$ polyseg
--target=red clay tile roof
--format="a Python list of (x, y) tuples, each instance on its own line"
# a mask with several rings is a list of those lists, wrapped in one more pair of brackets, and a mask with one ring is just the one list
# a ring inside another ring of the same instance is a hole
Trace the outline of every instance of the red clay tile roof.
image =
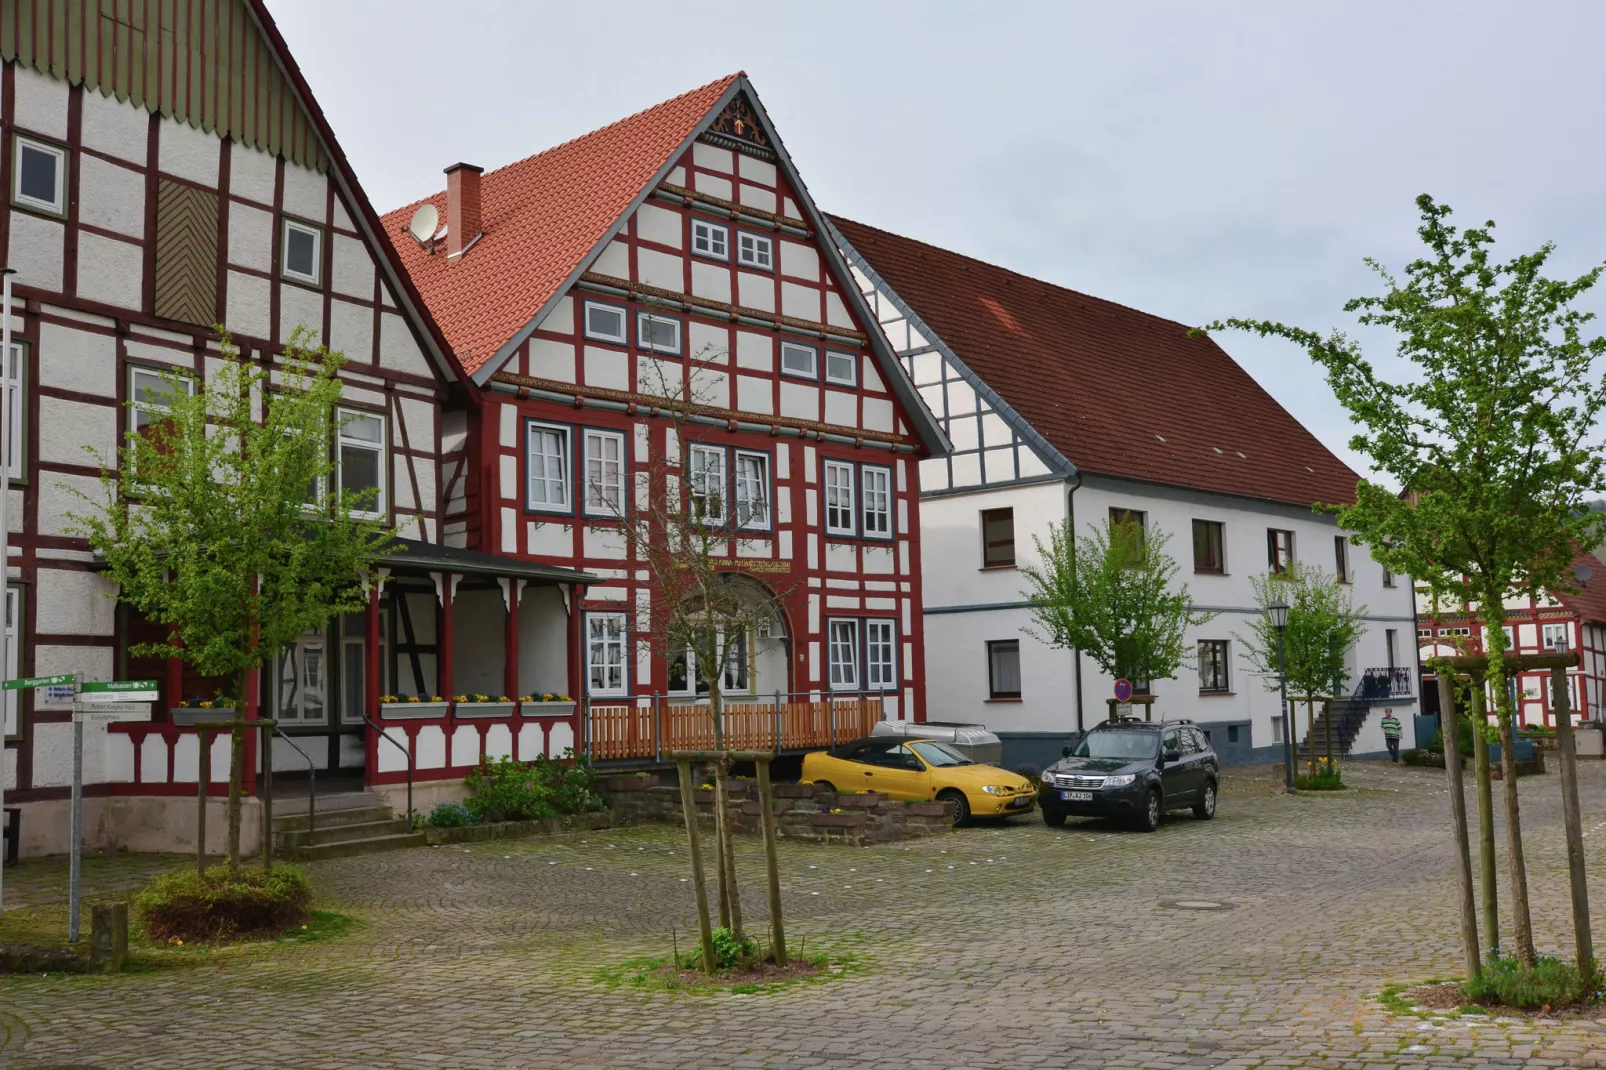
[(1358, 477), (1312, 435), (1209, 337), (1189, 337), (1188, 326), (1057, 286), (927, 244), (838, 217), (830, 219), (863, 258), (961, 360), (1079, 469), (1097, 474), (1302, 505), (1352, 502)]
[(456, 262), (448, 264), (443, 241), (432, 256), (402, 232), (420, 203), (434, 204), (445, 222), (447, 211), (445, 191), (384, 215), (385, 231), (466, 371), (475, 373), (550, 300), (739, 76), (727, 76), (583, 136), (482, 175), (482, 239)]
[(1593, 554), (1580, 552), (1574, 562), (1574, 569), (1581, 565), (1589, 567), (1592, 573), (1590, 579), (1581, 584), (1578, 592), (1561, 592), (1556, 595), (1557, 599), (1578, 614), (1585, 622), (1606, 623), (1606, 564)]

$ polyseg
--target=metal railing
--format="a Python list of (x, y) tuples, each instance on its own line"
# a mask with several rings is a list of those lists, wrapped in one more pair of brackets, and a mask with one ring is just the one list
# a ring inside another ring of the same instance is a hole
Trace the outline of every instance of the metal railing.
[(399, 748), (403, 753), (406, 760), (407, 775), (406, 779), (407, 793), (407, 819), (409, 823), (409, 831), (413, 831), (414, 823), (413, 792), (414, 760), (410, 747), (398, 742), (381, 726), (364, 712), (363, 719), (366, 724), (373, 729), (383, 738)]
[[(315, 807), (315, 781), (316, 767), (309, 755), (281, 730), (275, 725), (274, 736), (284, 740), (306, 761), (308, 768), (308, 843), (312, 843), (312, 835), (316, 829), (315, 822), (316, 818)], [(269, 775), (271, 776), (271, 754), (268, 758)], [(269, 828), (269, 835), (273, 835), (273, 830)], [(269, 746), (271, 750), (272, 743), (270, 738)]]
[[(767, 696), (737, 695), (724, 696), (722, 726), (726, 748), (746, 750), (779, 750), (827, 747), (869, 734), (875, 723), (883, 719), (884, 697), (879, 693), (849, 692), (776, 693)], [(583, 745), (592, 759), (649, 758), (660, 761), (668, 752), (710, 749), (713, 745), (713, 723), (708, 700), (690, 696), (665, 696), (656, 694), (608, 702), (585, 698), (582, 713)]]
[(1411, 669), (1404, 667), (1368, 668), (1361, 673), (1352, 697), (1359, 700), (1371, 702), (1386, 701), (1390, 699), (1407, 697), (1412, 694)]

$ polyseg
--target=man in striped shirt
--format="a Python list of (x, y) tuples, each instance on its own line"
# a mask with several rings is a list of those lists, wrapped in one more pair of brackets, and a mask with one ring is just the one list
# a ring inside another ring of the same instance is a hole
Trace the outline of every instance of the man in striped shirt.
[(1387, 748), (1393, 761), (1398, 763), (1401, 737), (1402, 733), (1402, 722), (1395, 716), (1393, 708), (1385, 709), (1385, 714), (1381, 724)]

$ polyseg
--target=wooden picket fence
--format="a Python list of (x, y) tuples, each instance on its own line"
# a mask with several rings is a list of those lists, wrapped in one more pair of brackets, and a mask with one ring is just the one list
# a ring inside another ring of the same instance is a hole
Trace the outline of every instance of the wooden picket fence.
[[(724, 710), (725, 746), (741, 750), (793, 750), (823, 748), (868, 735), (875, 723), (884, 717), (881, 697), (856, 695), (831, 697), (783, 696), (777, 701), (726, 703)], [(712, 719), (708, 705), (655, 698), (649, 702), (588, 704), (585, 714), (585, 746), (592, 759), (658, 758), (670, 751), (708, 749), (714, 745)]]

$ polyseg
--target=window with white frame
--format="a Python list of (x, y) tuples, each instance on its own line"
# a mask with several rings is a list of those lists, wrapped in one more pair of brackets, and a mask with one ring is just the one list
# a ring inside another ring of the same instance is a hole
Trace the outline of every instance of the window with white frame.
[(171, 426), (166, 418), (178, 393), (193, 394), (195, 384), (189, 377), (131, 365), (129, 373), (130, 430), (142, 437), (150, 437), (164, 430), (171, 434)]
[(780, 365), (783, 373), (801, 377), (818, 378), (818, 352), (812, 347), (792, 342), (782, 341), (780, 347)]
[(767, 454), (737, 450), (735, 457), (735, 477), (736, 525), (744, 529), (768, 529), (771, 523), (770, 502), (770, 459)]
[(620, 307), (587, 300), (584, 305), (583, 316), (583, 328), (585, 337), (592, 340), (623, 344), (627, 342), (627, 311)]
[(0, 422), (3, 426), (4, 450), (4, 463), (8, 469), (10, 478), (14, 480), (21, 479), (24, 474), (24, 429), (20, 414), (26, 411), (23, 394), (26, 353), (21, 345), (13, 344), (4, 370), (6, 383), (6, 400), (4, 412), (0, 414)]
[(639, 312), (638, 317), (638, 348), (675, 355), (681, 354), (681, 341), (682, 325), (680, 320), (666, 315), (644, 312)]
[(884, 691), (897, 689), (896, 626), (894, 621), (887, 619), (868, 619), (864, 622), (865, 634), (865, 660), (867, 689)]
[(1569, 649), (1569, 626), (1565, 623), (1548, 623), (1542, 625), (1542, 642), (1544, 651), (1548, 652), (1557, 651), (1565, 651)]
[(607, 517), (623, 517), (625, 510), (625, 494), (624, 437), (622, 433), (587, 428), (584, 434), (585, 479), (584, 492), (584, 505), (587, 515)]
[[(699, 641), (705, 644), (711, 641), (717, 645), (704, 647), (711, 658), (717, 658), (719, 650), (723, 646), (725, 659), (721, 687), (722, 693), (745, 693), (750, 691), (751, 666), (749, 637), (745, 629), (730, 636), (721, 628), (711, 640), (707, 637)], [(689, 647), (670, 653), (668, 661), (668, 692), (679, 695), (707, 695), (710, 691), (709, 682), (700, 671), (698, 659), (694, 651)]]
[(728, 239), (728, 231), (726, 227), (703, 220), (694, 218), (691, 222), (691, 247), (694, 254), (721, 260), (729, 260)]
[(857, 366), (858, 360), (857, 355), (827, 350), (826, 355), (826, 381), (838, 385), (853, 386), (857, 384)]
[(690, 448), (688, 478), (693, 520), (705, 524), (723, 524), (727, 521), (726, 504), (728, 495), (725, 448), (694, 444)]
[(543, 511), (568, 511), (571, 505), (569, 491), (569, 429), (558, 425), (532, 423), (528, 425), (527, 492), (528, 509)]
[[(9, 679), (17, 679), (19, 675), (19, 644), (18, 640), (21, 604), (21, 592), (16, 586), (8, 585), (4, 605), (3, 643), (5, 664)], [(18, 713), (19, 690), (12, 689), (4, 691), (4, 733), (6, 737), (16, 736), (19, 730)]]
[(865, 465), (860, 468), (863, 534), (866, 538), (890, 538), (893, 532), (892, 511), (891, 470), (883, 467)]
[(626, 694), (627, 686), (626, 662), (627, 646), (626, 615), (622, 613), (589, 613), (587, 617), (587, 682), (589, 695), (617, 696)]
[(67, 185), (68, 150), (59, 146), (19, 136), (14, 140), (12, 202), (19, 206), (57, 215), (66, 215), (65, 192)]
[(288, 279), (316, 286), (321, 282), (322, 232), (319, 228), (288, 218), (283, 223), (281, 273)]
[(336, 409), (336, 479), (342, 498), (351, 497), (357, 501), (351, 511), (357, 516), (381, 517), (388, 511), (385, 418), (381, 415), (353, 410)]
[(857, 690), (859, 686), (858, 645), (858, 621), (850, 619), (833, 619), (828, 621), (828, 646), (829, 682), (831, 690)]
[[(366, 637), (367, 623), (366, 614), (360, 612), (342, 616), (340, 629), (341, 655), (339, 688), (340, 694), (340, 720), (349, 723), (362, 723), (366, 709)], [(393, 693), (388, 681), (389, 659), (387, 614), (379, 613), (379, 681), (378, 692), (382, 694)]]
[(322, 627), (306, 631), (297, 641), (285, 644), (277, 653), (274, 695), (275, 716), (282, 721), (306, 724), (322, 724), (327, 718), (328, 661), (326, 640)]
[(738, 261), (740, 265), (767, 270), (773, 270), (773, 238), (744, 232), (738, 232)]
[(854, 510), (854, 466), (850, 463), (827, 460), (824, 464), (824, 474), (826, 513), (826, 530), (828, 534), (855, 535)]

